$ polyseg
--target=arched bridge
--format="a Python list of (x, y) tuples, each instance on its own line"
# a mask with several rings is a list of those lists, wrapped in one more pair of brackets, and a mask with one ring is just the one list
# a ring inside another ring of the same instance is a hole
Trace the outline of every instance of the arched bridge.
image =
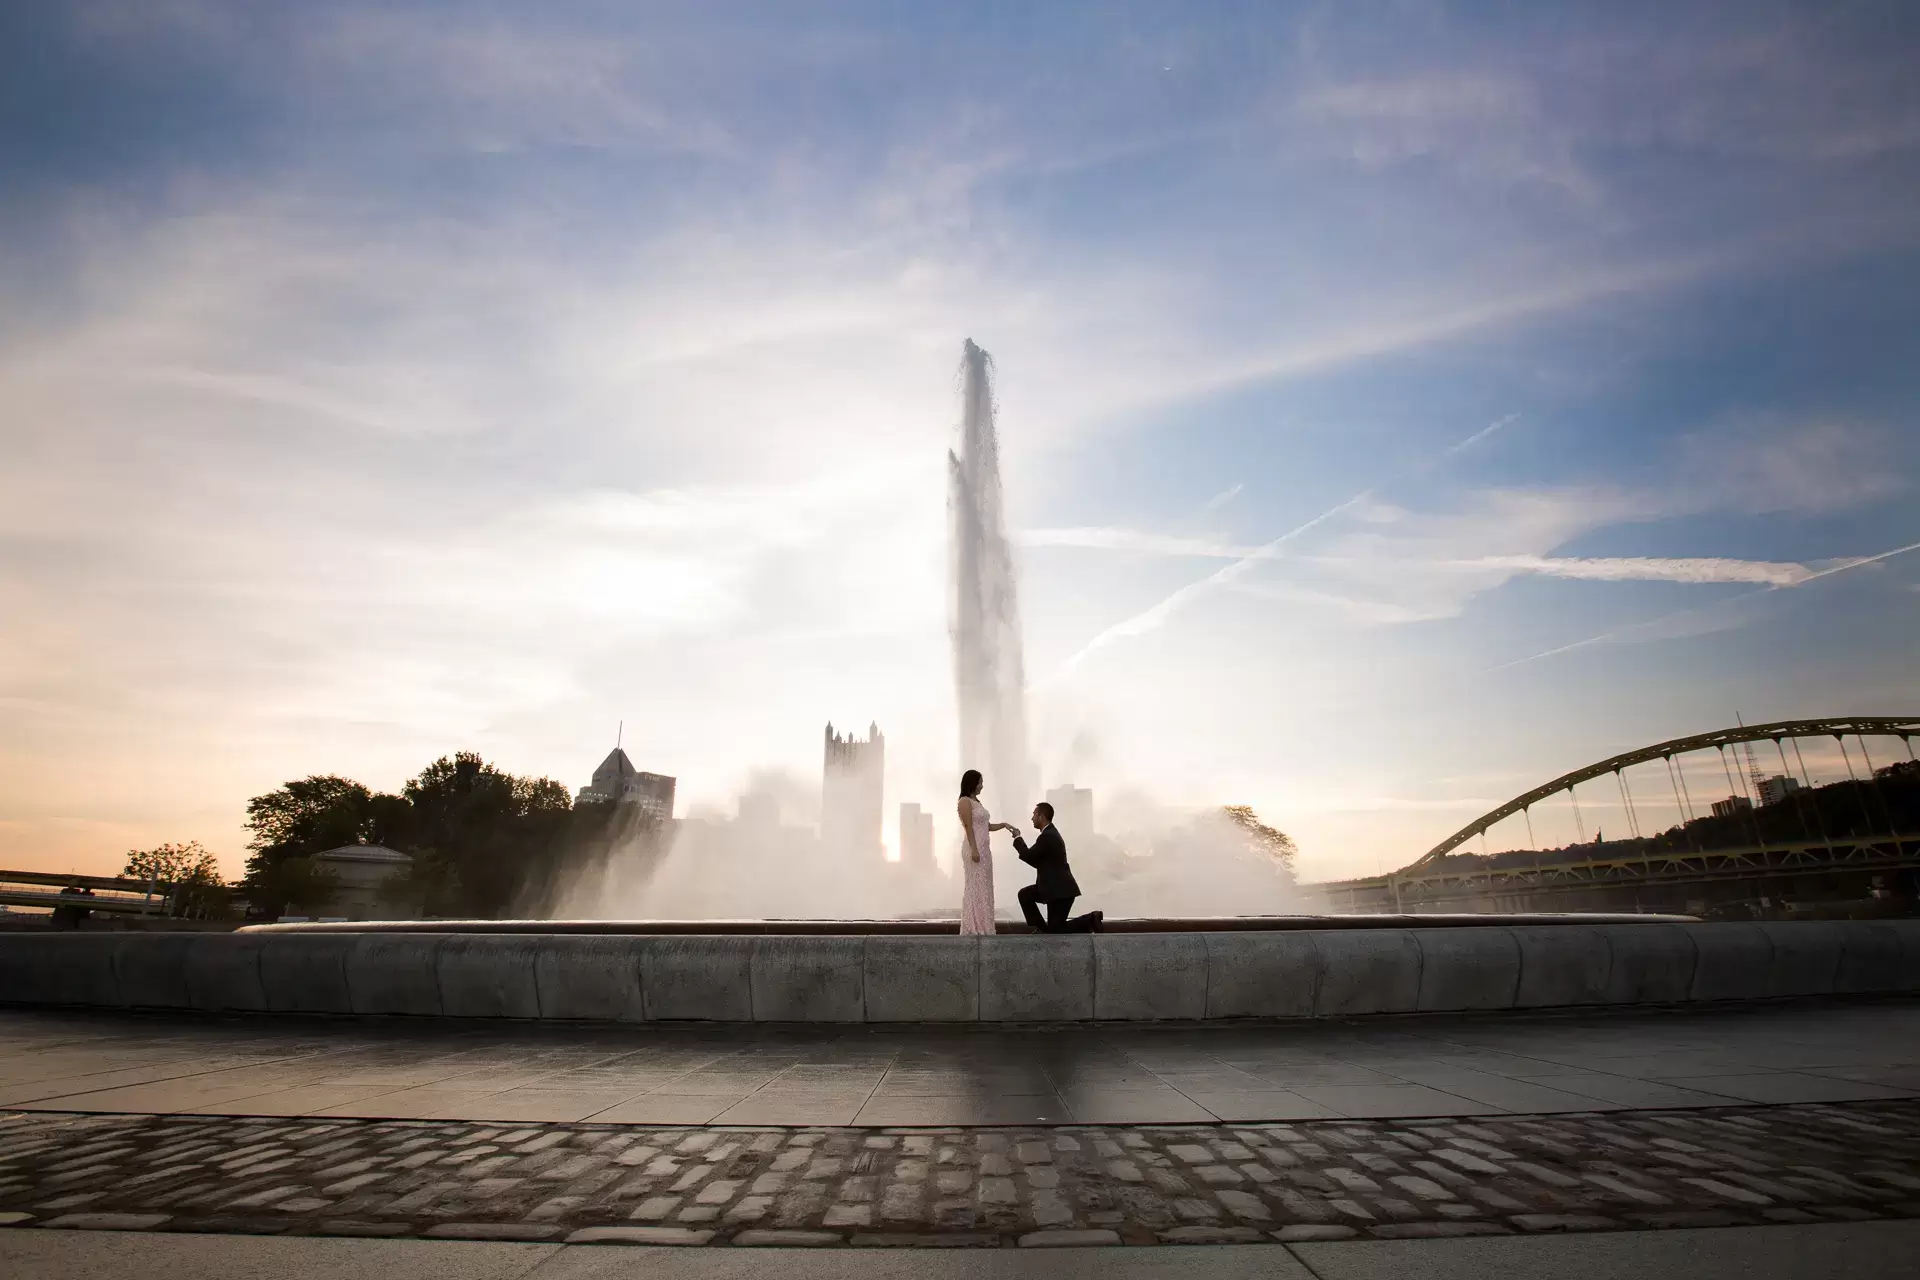
[[(1864, 897), (1888, 879), (1920, 874), (1920, 769), (1911, 739), (1920, 732), (1920, 717), (1855, 716), (1743, 725), (1661, 742), (1575, 769), (1509, 800), (1459, 829), (1413, 863), (1390, 875), (1323, 886), (1332, 905), (1390, 909), (1482, 907), (1537, 909), (1561, 906), (1687, 909), (1734, 897)], [(1535, 816), (1549, 806), (1554, 824), (1570, 820), (1576, 838), (1550, 850), (1535, 835)], [(1602, 840), (1598, 818), (1625, 826), (1628, 835)], [(1486, 834), (1505, 822), (1505, 853), (1493, 852)], [(1823, 763), (1826, 776), (1818, 780), (1806, 764), (1809, 754)], [(1820, 740), (1827, 757), (1801, 748), (1810, 740)], [(1591, 783), (1603, 788), (1596, 806)], [(1880, 740), (1878, 758), (1868, 740)]]

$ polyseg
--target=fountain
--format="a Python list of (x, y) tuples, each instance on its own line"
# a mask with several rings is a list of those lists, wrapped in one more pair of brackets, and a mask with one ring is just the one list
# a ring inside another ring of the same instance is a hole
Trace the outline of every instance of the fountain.
[(949, 453), (951, 534), (952, 640), (962, 767), (980, 767), (986, 778), (985, 802), (989, 810), (1005, 818), (1019, 815), (1037, 793), (1035, 772), (1028, 754), (1023, 649), (1013, 558), (1004, 520), (990, 357), (969, 338), (962, 349), (963, 410), (959, 453)]
[[(1111, 919), (1106, 934), (958, 936), (952, 920), (449, 920), (256, 926), (233, 933), (0, 933), (0, 1002), (129, 1008), (641, 1021), (1016, 1022), (1357, 1016), (1374, 1013), (1656, 1003), (1920, 990), (1920, 921), (1704, 924), (1671, 915), (1418, 915)], [(1027, 736), (1023, 657), (1014, 564), (1003, 515), (990, 360), (971, 340), (963, 346), (961, 442), (950, 458), (952, 640), (962, 760), (986, 774), (991, 809), (1016, 818), (1037, 789)]]

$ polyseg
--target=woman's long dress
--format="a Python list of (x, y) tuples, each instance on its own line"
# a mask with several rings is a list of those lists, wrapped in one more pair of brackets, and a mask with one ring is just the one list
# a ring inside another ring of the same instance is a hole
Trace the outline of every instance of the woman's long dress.
[(981, 855), (977, 862), (970, 857), (963, 842), (961, 861), (963, 873), (963, 894), (959, 932), (963, 935), (995, 934), (995, 903), (989, 826), (992, 819), (984, 806), (976, 798), (971, 805), (973, 845)]

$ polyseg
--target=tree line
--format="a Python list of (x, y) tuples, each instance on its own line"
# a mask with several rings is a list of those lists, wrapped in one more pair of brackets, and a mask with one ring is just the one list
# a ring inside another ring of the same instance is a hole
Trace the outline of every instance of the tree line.
[[(515, 776), (469, 751), (435, 759), (395, 792), (380, 792), (350, 778), (329, 774), (295, 779), (247, 801), (245, 825), (250, 834), (244, 876), (234, 884), (224, 883), (213, 855), (194, 841), (128, 852), (123, 876), (174, 885), (174, 914), (217, 917), (230, 913), (234, 898), (244, 898), (252, 916), (326, 915), (340, 893), (339, 881), (316, 857), (341, 846), (378, 845), (411, 855), (412, 866), (384, 883), (380, 891), (399, 915), (478, 918), (541, 914), (572, 875), (596, 865), (613, 849), (658, 844), (664, 824), (637, 805), (572, 804), (567, 788), (551, 778)], [(1246, 851), (1290, 877), (1294, 843), (1243, 805), (1219, 811)]]
[(406, 915), (489, 918), (541, 910), (571, 873), (592, 864), (617, 844), (656, 838), (662, 824), (635, 805), (572, 805), (567, 787), (550, 778), (516, 776), (467, 751), (434, 760), (396, 792), (378, 792), (346, 776), (314, 775), (290, 781), (247, 802), (245, 825), (250, 834), (245, 872), (235, 885), (223, 882), (214, 856), (196, 842), (129, 851), (123, 877), (174, 885), (174, 914), (201, 916), (228, 915), (234, 897), (245, 898), (251, 915), (326, 914), (341, 892), (337, 877), (315, 858), (342, 845), (380, 845), (412, 856), (412, 866), (383, 884), (380, 893)]

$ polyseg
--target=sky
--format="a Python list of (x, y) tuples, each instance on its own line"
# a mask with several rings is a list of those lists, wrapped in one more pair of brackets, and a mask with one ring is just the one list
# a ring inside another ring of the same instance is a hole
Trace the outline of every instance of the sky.
[(1920, 14), (1904, 3), (824, 5), (78, 0), (0, 10), (0, 866), (114, 872), (129, 848), (197, 838), (239, 872), (247, 798), (314, 772), (390, 788), (455, 749), (579, 787), (620, 735), (637, 767), (678, 776), (681, 814), (726, 813), (756, 778), (812, 785), (826, 722), (887, 733), (887, 797), (946, 812), (959, 768), (947, 621), (945, 451), (955, 441), (963, 338), (994, 356), (1009, 517), (1018, 545), (1035, 747), (1045, 783), (1093, 786), (1097, 812), (1246, 803), (1296, 838), (1307, 879), (1377, 873), (1544, 779), (1644, 743), (1763, 719), (1920, 711), (1920, 76)]

